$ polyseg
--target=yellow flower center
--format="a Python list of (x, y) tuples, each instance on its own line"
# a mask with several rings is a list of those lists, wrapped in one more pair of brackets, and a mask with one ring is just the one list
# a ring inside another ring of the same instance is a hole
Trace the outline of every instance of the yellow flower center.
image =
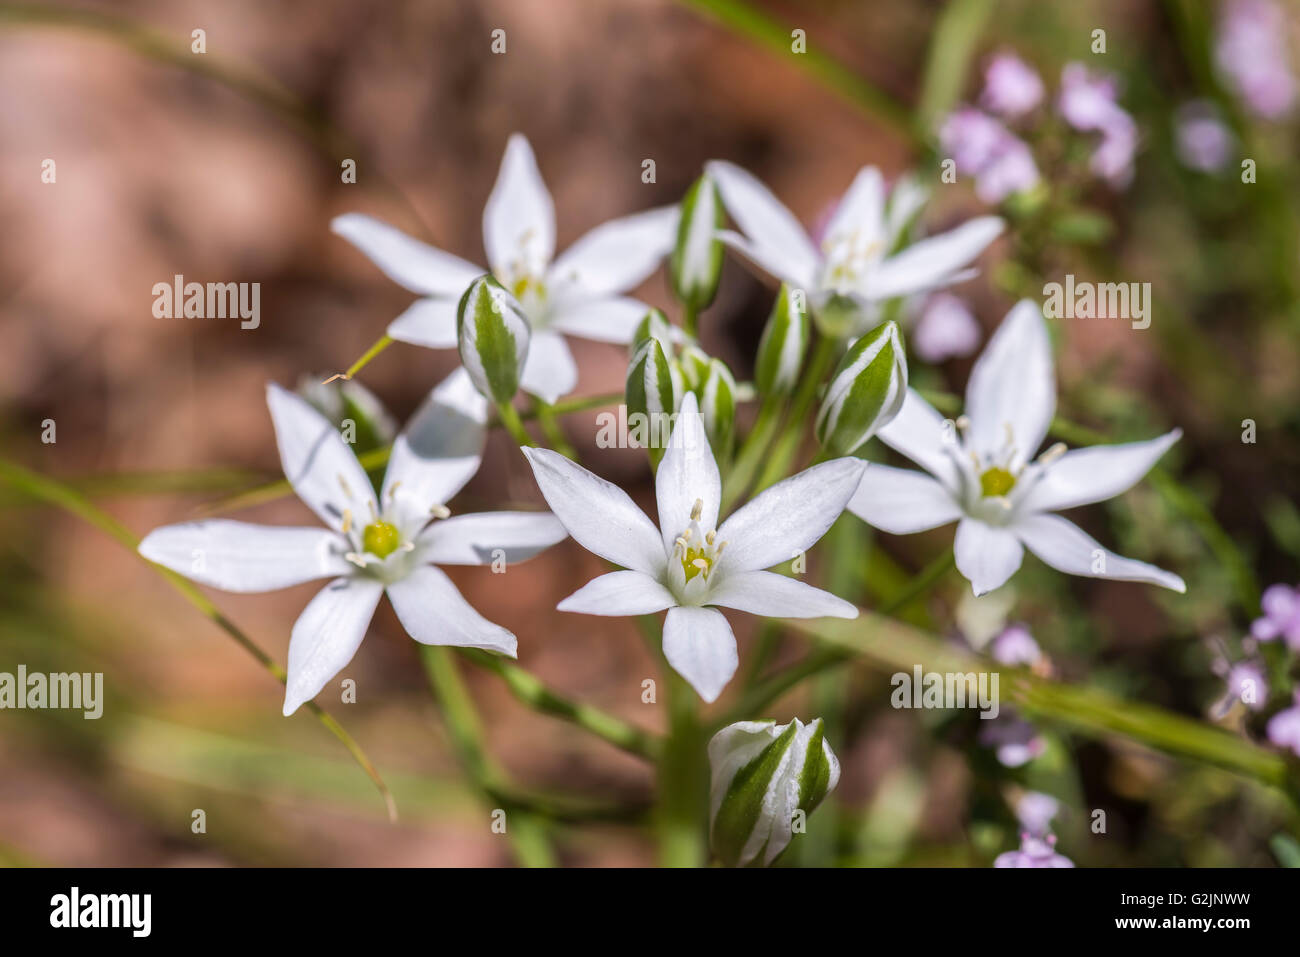
[(380, 520), (367, 525), (363, 531), (362, 542), (364, 550), (382, 559), (394, 552), (401, 544), (400, 534), (395, 526), (388, 522)]
[(981, 493), (985, 497), (1001, 497), (1006, 495), (1014, 486), (1016, 482), (1015, 476), (1005, 468), (994, 466), (984, 471), (980, 476)]
[(707, 581), (726, 543), (716, 542), (716, 530), (703, 533), (699, 526), (698, 521), (702, 513), (702, 500), (697, 500), (691, 514), (691, 523), (687, 528), (676, 540), (675, 554), (679, 557), (682, 564), (685, 582), (689, 582), (698, 575)]

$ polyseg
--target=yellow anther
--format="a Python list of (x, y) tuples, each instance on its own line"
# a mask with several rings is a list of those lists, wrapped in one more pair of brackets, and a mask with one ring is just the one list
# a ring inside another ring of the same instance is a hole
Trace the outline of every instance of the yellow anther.
[(691, 521), (698, 521), (702, 515), (703, 499), (697, 499), (691, 511)]

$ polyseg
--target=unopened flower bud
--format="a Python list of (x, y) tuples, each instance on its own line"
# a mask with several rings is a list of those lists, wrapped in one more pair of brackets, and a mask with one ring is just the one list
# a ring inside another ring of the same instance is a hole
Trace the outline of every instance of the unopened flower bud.
[(797, 381), (810, 336), (810, 321), (804, 290), (792, 289), (783, 282), (759, 343), (755, 373), (755, 384), (760, 395), (764, 397), (785, 395), (792, 390)]
[(530, 336), (529, 324), (518, 302), (491, 276), (485, 275), (473, 281), (460, 300), (457, 316), (458, 345), (462, 362), (475, 386), (486, 397), (498, 404), (509, 402), (517, 392), (521, 373), (528, 351)]
[(723, 224), (723, 210), (713, 180), (705, 173), (690, 187), (682, 201), (676, 243), (669, 261), (669, 274), (673, 290), (679, 301), (697, 311), (707, 306), (714, 300), (718, 286), (723, 257), (722, 243), (715, 237)]
[(710, 835), (714, 853), (727, 866), (769, 865), (785, 850), (795, 833), (803, 832), (806, 817), (837, 784), (840, 764), (823, 737), (823, 722), (820, 718), (806, 725), (796, 719), (782, 726), (770, 720), (732, 723), (717, 733), (707, 746), (711, 768)]
[(906, 358), (897, 324), (891, 321), (873, 330), (858, 340), (848, 351), (832, 379), (816, 421), (816, 434), (827, 453), (837, 457), (851, 455), (897, 415), (906, 396), (908, 377)]

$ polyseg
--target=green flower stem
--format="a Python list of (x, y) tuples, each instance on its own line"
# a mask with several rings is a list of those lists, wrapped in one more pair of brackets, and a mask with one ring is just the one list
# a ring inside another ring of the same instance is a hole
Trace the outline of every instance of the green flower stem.
[(541, 426), (551, 448), (567, 458), (577, 461), (578, 455), (576, 451), (565, 435), (555, 414), (553, 405), (538, 398), (534, 397), (533, 404), (535, 415)]
[(667, 867), (698, 867), (707, 863), (707, 837), (709, 769), (707, 758), (707, 734), (698, 717), (698, 701), (695, 691), (665, 663), (663, 684), (668, 694), (669, 733), (660, 758), (657, 780), (657, 825), (660, 865)]
[(498, 414), (502, 425), (520, 447), (534, 447), (536, 444), (526, 430), (519, 414), (510, 402), (504, 402), (497, 405)]
[(521, 702), (534, 710), (569, 722), (591, 733), (618, 748), (639, 757), (656, 760), (659, 754), (661, 743), (656, 736), (595, 707), (572, 701), (555, 692), (527, 670), (499, 656), (476, 650), (464, 649), (461, 654), (475, 664), (496, 674), (503, 679), (509, 691)]
[(835, 339), (825, 336), (819, 336), (808, 365), (805, 369), (799, 387), (792, 400), (785, 430), (768, 456), (754, 486), (755, 493), (763, 490), (786, 476), (804, 438), (807, 419), (816, 401), (818, 391), (827, 372), (833, 364), (839, 343)]
[(385, 334), (368, 348), (345, 372), (324, 380), (326, 384), (337, 379), (349, 380), (392, 344), (395, 340)]
[[(718, 722), (719, 727), (737, 721), (753, 719), (789, 690), (805, 679), (852, 660), (853, 652), (844, 648), (833, 647), (820, 649), (806, 656), (803, 660), (760, 684), (744, 695), (741, 701)], [(949, 548), (914, 576), (905, 587), (880, 609), (878, 615), (885, 616), (906, 607), (937, 584), (955, 565), (955, 555)]]
[(874, 120), (884, 123), (914, 146), (924, 146), (925, 136), (914, 123), (905, 107), (883, 91), (864, 80), (838, 60), (822, 52), (811, 39), (805, 52), (795, 54), (792, 50), (792, 27), (777, 20), (741, 0), (683, 0), (684, 4), (716, 20), (731, 30), (806, 72), (823, 85)]
[(696, 308), (692, 305), (687, 303), (682, 303), (682, 322), (685, 333), (693, 340), (698, 338), (698, 313)]
[[(1002, 704), (1013, 706), (1030, 717), (1068, 727), (1089, 738), (1121, 737), (1173, 756), (1213, 765), (1287, 792), (1293, 800), (1300, 796), (1300, 764), (1228, 732), (1145, 703), (1125, 701), (1099, 689), (1067, 685), (1000, 665)], [(853, 655), (885, 673), (911, 669), (918, 664), (931, 671), (963, 673), (989, 667), (989, 660), (900, 622), (866, 612), (859, 619), (818, 622), (791, 622), (792, 626)]]
[[(243, 469), (219, 467), (181, 471), (146, 471), (72, 477), (63, 479), (63, 484), (90, 499), (139, 495), (204, 493), (215, 493), (267, 481), (266, 473)], [(24, 495), (0, 496), (0, 507), (27, 504), (30, 499)]]
[(496, 803), (508, 814), (505, 832), (521, 865), (527, 867), (552, 867), (556, 862), (543, 822), (532, 812), (511, 803), (504, 774), (488, 755), (483, 745), (483, 733), (476, 709), (448, 647), (422, 645), (420, 649), (426, 672), (444, 718), (448, 732), (462, 767), (481, 792), (490, 810), (497, 810)]
[[(37, 474), (15, 464), (0, 460), (0, 480), (19, 492), (64, 510), (97, 528), (137, 556), (139, 540), (113, 517), (101, 511), (77, 492), (52, 479)], [(193, 583), (168, 569), (150, 562), (146, 562), (192, 605), (224, 631), (280, 683), (285, 684), (287, 677), (286, 671), (216, 607)], [(314, 702), (307, 702), (305, 706), (343, 745), (376, 786), (384, 801), (389, 819), (395, 821), (397, 817), (396, 806), (391, 793), (380, 775), (359, 745), (335, 719)]]
[(754, 423), (741, 446), (726, 477), (721, 507), (726, 510), (741, 496), (750, 485), (779, 426), (784, 403), (781, 397), (769, 396), (764, 398)]
[(707, 758), (707, 736), (698, 716), (698, 701), (695, 692), (669, 665), (662, 653), (662, 628), (657, 615), (641, 615), (635, 619), (648, 649), (660, 662), (662, 678), (660, 689), (667, 697), (669, 735), (661, 742), (656, 779), (656, 804), (654, 821), (659, 847), (659, 861), (665, 867), (696, 867), (707, 863), (707, 837), (709, 768)]
[(779, 647), (781, 638), (779, 620), (764, 618), (760, 623), (755, 643), (755, 649), (751, 656), (750, 663), (744, 681), (744, 687), (748, 689), (757, 683)]

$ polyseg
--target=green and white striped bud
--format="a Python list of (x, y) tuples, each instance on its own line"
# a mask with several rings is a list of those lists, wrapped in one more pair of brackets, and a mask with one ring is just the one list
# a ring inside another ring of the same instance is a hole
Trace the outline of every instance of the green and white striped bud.
[(625, 400), (629, 413), (658, 414), (670, 414), (674, 412), (684, 392), (679, 373), (673, 365), (659, 340), (651, 338), (644, 343), (633, 358), (628, 369), (625, 392)]
[(679, 301), (697, 311), (709, 305), (716, 295), (723, 259), (723, 245), (716, 237), (723, 224), (723, 210), (715, 185), (710, 177), (705, 173), (690, 187), (682, 201), (676, 243), (669, 260), (669, 276), (674, 293)]
[(659, 339), (650, 336), (641, 346), (630, 362), (625, 387), (625, 402), (633, 434), (644, 436), (652, 463), (657, 464), (665, 450), (664, 444), (671, 433), (670, 417), (676, 410), (685, 392), (680, 373), (669, 357), (664, 345)]
[(651, 308), (637, 326), (629, 350), (629, 354), (635, 356), (646, 342), (652, 338), (658, 340), (661, 344), (666, 355), (671, 355), (675, 336), (673, 328), (662, 311)]
[(736, 384), (730, 371), (721, 360), (714, 358), (709, 361), (708, 371), (702, 385), (697, 391), (700, 409), (711, 448), (718, 463), (724, 465), (730, 461), (733, 445), (736, 399)]
[(755, 383), (759, 394), (765, 398), (790, 393), (797, 381), (809, 340), (811, 324), (804, 290), (793, 289), (783, 282), (759, 343), (755, 373)]
[(473, 281), (460, 300), (457, 316), (458, 347), (462, 362), (477, 389), (490, 400), (498, 404), (508, 403), (516, 394), (529, 347), (530, 329), (526, 316), (516, 299), (490, 275), (484, 275)]
[(833, 376), (816, 421), (816, 435), (826, 452), (834, 456), (851, 455), (897, 415), (906, 396), (908, 377), (906, 357), (897, 324), (891, 321), (872, 330), (852, 345)]
[(770, 720), (738, 722), (721, 729), (709, 742), (708, 753), (711, 767), (710, 838), (714, 854), (727, 866), (768, 866), (786, 849), (794, 834), (805, 831), (806, 817), (839, 782), (839, 762), (823, 737), (823, 721), (819, 718), (806, 725), (797, 719), (782, 726)]
[(685, 345), (680, 351), (677, 360), (686, 389), (699, 393), (710, 374), (712, 358), (694, 343)]

